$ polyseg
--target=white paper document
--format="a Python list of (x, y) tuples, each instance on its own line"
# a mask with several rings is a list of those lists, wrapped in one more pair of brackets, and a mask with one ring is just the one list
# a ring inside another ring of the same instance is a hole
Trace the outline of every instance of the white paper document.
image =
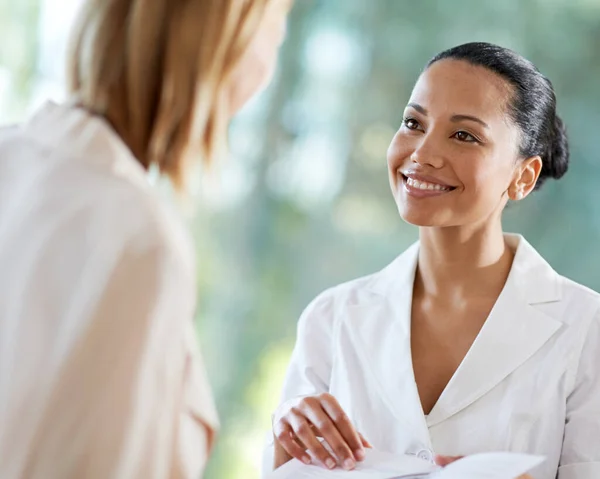
[(471, 455), (457, 461), (435, 472), (430, 479), (514, 479), (521, 475), (530, 471), (537, 466), (544, 462), (545, 458), (541, 456), (514, 453), (500, 452), (494, 453), (486, 453)]
[(266, 477), (266, 479), (415, 479), (514, 479), (536, 467), (544, 461), (543, 457), (524, 454), (501, 452), (470, 455), (443, 468), (433, 465), (414, 456), (406, 455), (398, 456), (374, 450), (368, 448), (365, 461), (358, 464), (355, 470), (347, 471), (340, 469), (328, 470), (322, 466), (314, 465), (306, 465), (297, 460), (291, 461)]

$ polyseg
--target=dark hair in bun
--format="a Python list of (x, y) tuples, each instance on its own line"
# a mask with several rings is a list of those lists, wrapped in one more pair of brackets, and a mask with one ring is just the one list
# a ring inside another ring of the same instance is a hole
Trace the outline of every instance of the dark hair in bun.
[(556, 112), (556, 99), (552, 83), (530, 61), (513, 51), (493, 44), (477, 42), (465, 44), (447, 50), (437, 55), (428, 63), (427, 67), (439, 61), (446, 59), (463, 60), (473, 65), (483, 67), (501, 76), (513, 87), (514, 92), (509, 107), (509, 115), (521, 131), (521, 142), (519, 150), (521, 157), (525, 158), (540, 155), (543, 165), (535, 189), (540, 187), (547, 178), (559, 179), (567, 172), (569, 160), (569, 149), (568, 140), (564, 124)]

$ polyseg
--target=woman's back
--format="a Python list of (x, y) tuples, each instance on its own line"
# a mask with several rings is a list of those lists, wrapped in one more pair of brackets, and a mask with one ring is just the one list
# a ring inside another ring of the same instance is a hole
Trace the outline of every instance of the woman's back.
[(154, 196), (143, 169), (105, 121), (73, 106), (48, 105), (25, 125), (7, 130), (0, 137), (0, 420), (0, 475), (4, 478), (30, 477), (143, 478), (188, 477), (201, 471), (216, 423), (216, 415), (195, 347), (193, 320), (195, 306), (194, 253), (183, 225)]
[(198, 478), (202, 472), (218, 421), (194, 335), (195, 289), (195, 263), (192, 245), (179, 219), (155, 198), (145, 176), (152, 167), (165, 176), (183, 195), (195, 162), (213, 160), (223, 152), (229, 120), (271, 77), (285, 29), (290, 0), (152, 0), (85, 0), (69, 51), (68, 92), (78, 106), (47, 106), (27, 124), (0, 133), (0, 476), (4, 479), (42, 478), (47, 479), (143, 479)]

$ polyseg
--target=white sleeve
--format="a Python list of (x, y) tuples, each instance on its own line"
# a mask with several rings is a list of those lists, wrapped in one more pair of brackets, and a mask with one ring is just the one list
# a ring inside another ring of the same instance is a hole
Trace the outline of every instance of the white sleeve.
[[(333, 345), (332, 345), (335, 315), (334, 306), (334, 292), (329, 290), (319, 296), (305, 309), (298, 322), (296, 342), (286, 374), (280, 404), (297, 397), (319, 394), (329, 392), (330, 377), (333, 361)], [(263, 476), (273, 470), (274, 456), (274, 443), (272, 431), (267, 434), (262, 467)]]
[[(57, 326), (45, 337), (50, 386), (44, 390), (47, 395), (40, 403), (44, 409), (36, 420), (31, 448), (24, 468), (26, 477), (34, 479), (168, 479), (198, 478), (202, 473), (217, 420), (200, 356), (195, 343), (193, 320), (195, 305), (194, 281), (166, 236), (151, 228), (124, 240), (108, 241), (107, 236), (119, 236), (120, 231), (104, 231), (101, 238), (87, 238), (94, 247), (82, 246), (83, 234), (69, 239), (64, 232), (39, 262), (46, 281), (56, 281), (55, 285), (47, 284), (47, 309), (42, 314), (34, 305), (23, 318), (33, 328), (44, 320)], [(41, 296), (31, 300), (43, 304), (46, 299)], [(42, 291), (37, 279), (32, 291)]]
[(558, 479), (595, 479), (600, 478), (600, 314), (596, 314), (587, 333), (579, 361), (578, 370), (574, 389), (567, 400), (567, 414), (563, 446), (558, 475)]

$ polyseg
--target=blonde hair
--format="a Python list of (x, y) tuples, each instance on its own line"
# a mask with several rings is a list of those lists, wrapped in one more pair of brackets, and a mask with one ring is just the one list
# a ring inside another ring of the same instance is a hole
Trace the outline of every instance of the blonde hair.
[(68, 65), (69, 89), (83, 107), (106, 118), (145, 168), (155, 167), (170, 178), (179, 190), (185, 187), (185, 174), (191, 163), (189, 158), (201, 158), (206, 164), (224, 150), (230, 113), (228, 102), (228, 79), (257, 30), (270, 0), (86, 0), (72, 39)]

